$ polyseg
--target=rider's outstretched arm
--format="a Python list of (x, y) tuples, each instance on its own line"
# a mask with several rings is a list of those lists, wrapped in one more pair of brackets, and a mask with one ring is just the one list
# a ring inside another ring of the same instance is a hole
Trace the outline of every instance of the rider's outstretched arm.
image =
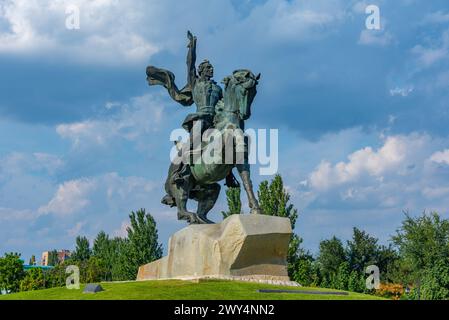
[(197, 77), (196, 66), (195, 67), (196, 61), (196, 45), (197, 39), (189, 30), (187, 34), (189, 40), (188, 49), (189, 47), (187, 58), (187, 84), (192, 90)]

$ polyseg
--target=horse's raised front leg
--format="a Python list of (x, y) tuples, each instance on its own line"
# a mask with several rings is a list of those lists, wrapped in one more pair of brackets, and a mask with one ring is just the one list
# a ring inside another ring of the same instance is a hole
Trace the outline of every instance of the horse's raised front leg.
[(196, 224), (203, 223), (199, 218), (197, 214), (187, 210), (187, 202), (189, 198), (190, 192), (193, 186), (193, 183), (190, 178), (182, 183), (172, 183), (170, 187), (171, 189), (171, 193), (176, 202), (176, 206), (178, 209), (178, 220), (186, 220), (190, 224)]
[(200, 221), (204, 224), (213, 224), (214, 222), (208, 219), (207, 215), (214, 206), (218, 198), (220, 192), (221, 186), (217, 183), (203, 186), (199, 188), (194, 188), (190, 194), (190, 198), (198, 201), (198, 205), (197, 214)]
[(249, 206), (251, 210), (251, 214), (263, 214), (261, 209), (260, 209), (258, 201), (254, 193), (252, 182), (250, 178), (250, 168), (248, 164), (240, 164), (236, 166), (243, 183), (243, 185), (247, 194), (248, 198)]

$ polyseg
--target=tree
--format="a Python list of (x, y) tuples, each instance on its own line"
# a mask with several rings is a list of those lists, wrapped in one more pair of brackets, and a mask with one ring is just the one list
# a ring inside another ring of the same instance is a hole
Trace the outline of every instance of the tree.
[(125, 239), (119, 237), (113, 238), (110, 243), (111, 247), (111, 254), (112, 252), (111, 259), (111, 276), (113, 281), (120, 281), (129, 280), (133, 279), (129, 276), (129, 270), (128, 266), (129, 262), (128, 257), (129, 247), (129, 243), (128, 239)]
[[(294, 230), (298, 214), (297, 209), (294, 208), (293, 204), (289, 203), (290, 199), (290, 195), (284, 187), (282, 178), (280, 175), (276, 175), (270, 183), (265, 180), (259, 186), (258, 194), (260, 206), (264, 214), (288, 218), (290, 219), (292, 230)], [(297, 263), (300, 258), (301, 254), (306, 253), (299, 247), (303, 240), (293, 232), (289, 245), (288, 256), (287, 258), (289, 275), (292, 277)]]
[(350, 275), (350, 270), (349, 263), (345, 261), (339, 265), (338, 269), (334, 278), (333, 279), (334, 281), (333, 288), (341, 290), (348, 290), (348, 287)]
[(76, 261), (86, 261), (90, 259), (91, 253), (90, 245), (88, 240), (86, 237), (78, 236), (76, 239), (76, 248), (74, 252), (70, 258)]
[(428, 268), (425, 269), (422, 274), (422, 283), (420, 289), (420, 298), (418, 295), (417, 288), (414, 289), (412, 293), (412, 297), (421, 299), (426, 300), (447, 300), (449, 297), (449, 260), (445, 259), (441, 259), (434, 262), (434, 264)]
[(47, 265), (50, 266), (55, 266), (59, 264), (59, 259), (57, 250), (52, 250), (51, 252), (50, 250), (48, 257), (48, 261)]
[(71, 262), (75, 264), (79, 267), (80, 273), (80, 283), (91, 283), (95, 282), (108, 281), (109, 271), (104, 261), (97, 257), (91, 256), (88, 260), (78, 261)]
[(378, 239), (372, 237), (364, 231), (362, 231), (356, 228), (353, 228), (353, 235), (352, 240), (348, 241), (347, 244), (348, 245), (347, 250), (348, 261), (351, 269), (361, 274), (365, 274), (365, 268), (370, 265), (377, 265), (379, 247), (377, 246)]
[(236, 214), (240, 214), (242, 205), (241, 202), (241, 189), (238, 187), (231, 187), (226, 190), (227, 201), (228, 207), (228, 212), (222, 211), (223, 219), (225, 219), (231, 215)]
[(35, 255), (32, 255), (29, 261), (29, 265), (32, 266), (36, 265), (36, 260)]
[(284, 187), (282, 178), (280, 175), (276, 175), (269, 185), (269, 181), (263, 181), (259, 186), (258, 194), (260, 206), (264, 214), (276, 216), (289, 218), (291, 222), (292, 229), (294, 229), (298, 215), (297, 211), (294, 207), (293, 204), (289, 204), (290, 198), (290, 194), (286, 191)]
[(441, 218), (438, 214), (434, 212), (429, 215), (424, 212), (422, 216), (413, 218), (407, 213), (405, 213), (405, 219), (402, 223), (401, 228), (397, 230), (396, 235), (392, 237), (392, 241), (398, 249), (401, 256), (410, 267), (416, 277), (420, 277), (422, 271), (432, 266), (435, 261), (442, 261), (449, 257), (449, 221)]
[[(410, 284), (414, 284), (415, 288), (412, 292), (411, 297), (416, 299), (420, 298), (425, 299), (449, 299), (449, 220), (443, 219), (435, 212), (428, 214), (425, 211), (421, 216), (414, 218), (407, 213), (401, 227), (397, 230), (396, 235), (392, 237), (392, 241), (398, 249), (401, 258), (400, 263), (400, 271), (407, 270), (409, 275), (405, 279)], [(421, 283), (418, 290), (417, 283)]]
[(19, 292), (20, 288), (20, 284), (25, 275), (23, 267), (23, 262), (20, 258), (21, 255), (18, 253), (6, 253), (5, 256), (0, 258), (0, 291), (4, 290), (9, 293)]
[(304, 254), (299, 257), (292, 271), (293, 275), (291, 279), (305, 286), (315, 286), (319, 285), (320, 281), (320, 274), (314, 261), (312, 255), (308, 254)]
[(128, 238), (126, 242), (119, 244), (122, 246), (121, 251), (120, 261), (123, 265), (122, 274), (127, 280), (132, 280), (136, 278), (138, 268), (142, 265), (147, 264), (162, 257), (162, 245), (158, 243), (158, 233), (155, 220), (151, 215), (146, 213), (145, 209), (141, 209), (136, 212), (131, 212), (130, 219), (131, 225), (127, 228)]
[(317, 262), (319, 266), (320, 270), (322, 276), (329, 279), (338, 272), (338, 269), (341, 264), (347, 261), (346, 253), (341, 240), (334, 236), (329, 240), (324, 240), (320, 242), (319, 247), (319, 254), (317, 258)]
[(96, 256), (96, 257), (104, 259), (110, 256), (110, 242), (109, 237), (104, 231), (100, 231), (94, 241), (92, 251), (92, 255)]
[(349, 276), (348, 283), (348, 290), (354, 292), (361, 292), (359, 293), (365, 292), (366, 288), (366, 278), (358, 272), (353, 270), (350, 274)]
[(112, 245), (108, 235), (102, 230), (97, 236), (94, 241), (92, 252), (92, 255), (96, 258), (102, 261), (102, 265), (106, 270), (106, 275), (104, 281), (108, 281), (112, 280), (112, 266), (115, 252), (112, 251)]
[(25, 277), (21, 280), (20, 285), (20, 291), (26, 291), (39, 290), (45, 288), (44, 279), (44, 275), (42, 269), (38, 268), (32, 268), (25, 272), (26, 273)]
[(393, 283), (400, 282), (400, 279), (396, 278), (400, 269), (400, 257), (398, 253), (391, 244), (387, 246), (379, 246), (376, 255), (377, 264), (375, 264), (379, 267), (380, 273), (380, 281), (387, 283)]

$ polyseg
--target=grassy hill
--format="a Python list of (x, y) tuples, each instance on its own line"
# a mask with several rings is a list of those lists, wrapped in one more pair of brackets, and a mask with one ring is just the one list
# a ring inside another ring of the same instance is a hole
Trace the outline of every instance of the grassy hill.
[(275, 289), (328, 292), (336, 290), (332, 290), (317, 288), (276, 286), (256, 283), (212, 280), (199, 281), (188, 281), (169, 280), (165, 281), (146, 281), (142, 282), (100, 283), (105, 291), (95, 294), (82, 294), (83, 286), (78, 290), (69, 290), (65, 288), (56, 288), (12, 294), (8, 295), (0, 296), (0, 300), (233, 300), (241, 300), (245, 299), (252, 300), (362, 300), (377, 300), (382, 298), (356, 293), (349, 293), (349, 295), (318, 295), (306, 293), (302, 294), (282, 293), (260, 293), (256, 290), (263, 289)]

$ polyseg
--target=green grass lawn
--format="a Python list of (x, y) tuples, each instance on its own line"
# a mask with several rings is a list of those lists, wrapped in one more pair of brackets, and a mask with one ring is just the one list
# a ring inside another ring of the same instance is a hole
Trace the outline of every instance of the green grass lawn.
[(319, 288), (295, 287), (275, 286), (256, 283), (230, 281), (208, 280), (196, 282), (192, 281), (169, 280), (165, 281), (154, 281), (111, 283), (106, 282), (101, 284), (105, 291), (95, 294), (82, 294), (83, 286), (78, 290), (69, 290), (65, 288), (54, 288), (50, 289), (26, 292), (0, 296), (0, 300), (119, 300), (233, 300), (266, 300), (361, 300), (382, 299), (378, 297), (350, 292), (347, 296), (327, 295), (299, 294), (283, 293), (260, 293), (256, 291), (259, 289), (276, 289), (310, 291), (337, 291)]

